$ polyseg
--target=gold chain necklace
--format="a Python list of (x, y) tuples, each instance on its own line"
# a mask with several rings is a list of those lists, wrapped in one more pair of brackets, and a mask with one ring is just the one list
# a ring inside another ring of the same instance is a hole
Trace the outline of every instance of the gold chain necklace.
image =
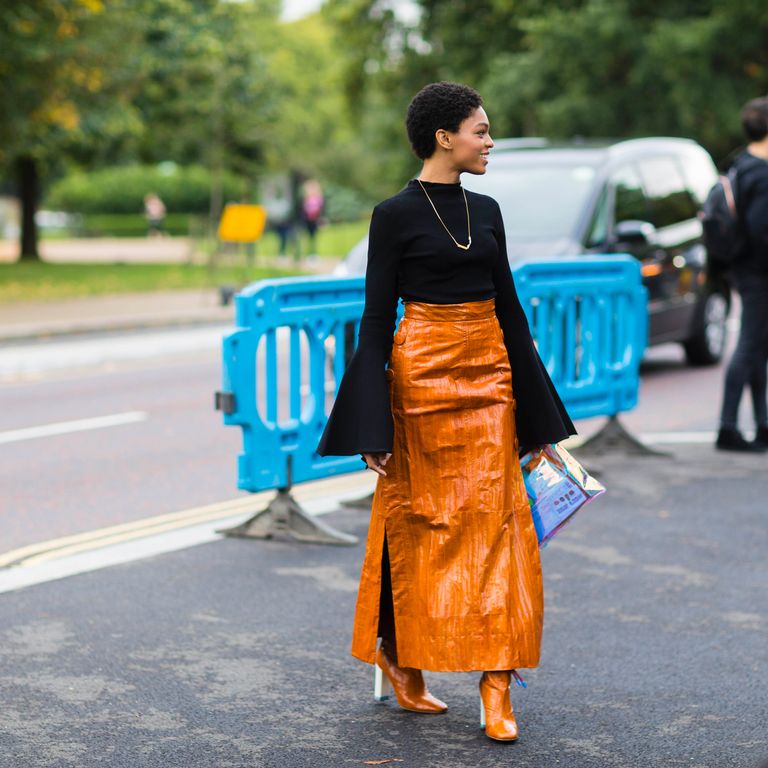
[(463, 187), (461, 188), (464, 198), (467, 218), (468, 238), (468, 243), (465, 245), (460, 244), (454, 237), (439, 214), (434, 204), (428, 194), (421, 180), (417, 178), (417, 180), (428, 200), (438, 219), (457, 247), (463, 250), (468, 250), (472, 243), (470, 224), (470, 219), (467, 200), (465, 191)]

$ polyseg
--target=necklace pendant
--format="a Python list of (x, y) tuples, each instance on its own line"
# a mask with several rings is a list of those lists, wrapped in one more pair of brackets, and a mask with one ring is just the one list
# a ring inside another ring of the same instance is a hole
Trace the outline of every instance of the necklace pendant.
[(465, 250), (469, 250), (470, 247), (472, 243), (471, 236), (468, 239), (468, 243), (465, 245), (459, 244), (461, 243), (456, 242), (456, 244), (460, 249)]

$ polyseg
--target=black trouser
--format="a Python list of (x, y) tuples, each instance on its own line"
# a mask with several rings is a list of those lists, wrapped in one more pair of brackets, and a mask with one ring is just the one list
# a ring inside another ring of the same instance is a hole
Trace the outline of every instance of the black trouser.
[(740, 333), (736, 348), (727, 368), (721, 414), (721, 427), (737, 429), (739, 407), (744, 387), (749, 384), (752, 396), (756, 427), (768, 427), (768, 407), (766, 403), (766, 390), (768, 358), (768, 275), (734, 275), (734, 283), (741, 297), (742, 309)]
[(381, 584), (379, 614), (378, 634), (382, 639), (382, 644), (387, 654), (391, 660), (397, 663), (394, 611), (391, 582), (391, 575), (386, 536), (385, 535), (382, 557), (381, 573), (382, 577)]

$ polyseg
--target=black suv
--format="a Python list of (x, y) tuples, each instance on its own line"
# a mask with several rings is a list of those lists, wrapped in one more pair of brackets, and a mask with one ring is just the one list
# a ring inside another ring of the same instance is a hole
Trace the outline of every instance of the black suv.
[[(496, 198), (504, 217), (510, 262), (570, 257), (585, 254), (629, 252), (641, 262), (643, 278), (649, 294), (649, 343), (682, 342), (690, 364), (714, 364), (722, 358), (726, 339), (726, 323), (730, 305), (730, 288), (725, 276), (709, 271), (698, 215), (703, 202), (718, 173), (707, 151), (691, 140), (671, 138), (647, 138), (602, 144), (586, 143), (553, 144), (543, 139), (502, 139), (495, 143), (487, 173), (483, 176), (463, 175), (462, 182), (467, 188)], [(337, 274), (360, 274), (365, 272), (367, 242), (360, 242), (348, 255)]]

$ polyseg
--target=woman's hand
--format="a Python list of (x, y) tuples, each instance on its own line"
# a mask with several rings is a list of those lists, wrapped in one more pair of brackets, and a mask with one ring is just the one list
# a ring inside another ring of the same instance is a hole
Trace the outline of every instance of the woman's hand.
[(371, 469), (383, 476), (387, 474), (384, 467), (392, 454), (390, 453), (363, 453), (363, 457), (369, 469)]

